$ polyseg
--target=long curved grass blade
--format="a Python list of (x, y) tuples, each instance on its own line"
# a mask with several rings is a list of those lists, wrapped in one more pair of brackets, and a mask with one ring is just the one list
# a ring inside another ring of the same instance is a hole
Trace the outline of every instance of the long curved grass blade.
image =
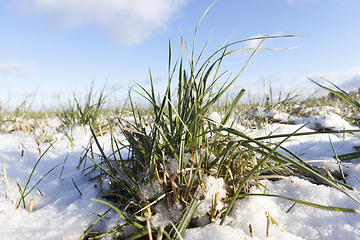
[[(194, 38), (193, 42), (192, 55), (190, 59), (191, 59), (191, 66), (192, 66), (196, 67), (192, 64), (194, 63), (195, 45), (197, 32), (198, 27), (200, 24), (202, 20), (211, 7), (214, 5), (217, 0), (215, 0), (206, 10), (203, 14), (198, 23), (197, 22), (197, 26), (195, 28)], [(201, 55), (204, 50), (205, 50), (207, 43), (206, 43), (204, 48), (199, 57), (199, 59)]]
[(353, 152), (355, 153), (351, 153), (339, 155), (338, 154), (337, 158), (342, 161), (348, 161), (354, 159), (360, 158), (360, 152)]
[[(328, 131), (310, 132), (305, 132), (297, 133), (293, 136), (305, 136), (309, 135), (326, 134), (332, 134), (349, 133), (351, 134), (355, 132), (360, 132), (360, 130), (359, 129), (355, 129), (353, 130), (336, 130)], [(287, 136), (289, 134), (275, 134), (273, 135), (266, 136), (260, 137), (256, 137), (253, 139), (260, 140), (270, 139), (277, 138), (282, 138)]]
[(105, 201), (100, 200), (91, 198), (91, 200), (98, 203), (102, 204), (108, 207), (109, 207), (115, 211), (128, 223), (132, 225), (141, 230), (144, 229), (145, 229), (145, 227), (138, 223), (134, 221), (130, 218), (124, 213), (119, 209), (113, 205)]
[(78, 239), (78, 240), (82, 240), (84, 235), (99, 221), (112, 209), (110, 208), (103, 213), (103, 214), (98, 217), (98, 219), (93, 222), (83, 233)]
[(326, 206), (318, 204), (312, 203), (305, 201), (300, 200), (286, 197), (280, 195), (264, 194), (254, 194), (248, 193), (250, 194), (239, 194), (238, 197), (239, 198), (251, 196), (256, 196), (275, 197), (280, 198), (298, 203), (306, 205), (312, 207), (320, 209), (332, 211), (345, 212), (360, 213), (360, 209), (343, 208), (339, 207), (334, 207)]
[[(235, 81), (241, 74), (244, 70), (247, 65), (255, 54), (261, 45), (265, 40), (268, 37), (264, 37), (261, 42), (257, 47), (252, 53), (251, 55), (246, 62), (240, 71), (228, 85), (218, 92), (218, 93), (212, 100), (208, 101), (206, 105), (202, 108), (204, 109), (207, 109), (215, 103), (228, 89)], [(229, 44), (223, 49), (225, 49), (231, 44)]]
[(331, 84), (339, 90), (340, 91), (335, 91), (320, 84), (313, 80), (308, 77), (308, 79), (320, 87), (328, 91), (329, 91), (334, 94), (341, 98), (351, 105), (356, 108), (359, 113), (360, 111), (360, 104), (348, 94), (343, 90), (341, 89), (331, 82), (325, 79), (323, 80), (325, 80)]

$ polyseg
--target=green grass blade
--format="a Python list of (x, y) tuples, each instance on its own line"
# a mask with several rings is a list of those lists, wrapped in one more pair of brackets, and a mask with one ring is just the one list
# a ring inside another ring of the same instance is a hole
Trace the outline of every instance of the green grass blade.
[(360, 158), (360, 152), (353, 152), (355, 153), (351, 153), (339, 155), (336, 157), (341, 161), (348, 161), (354, 159)]
[(74, 179), (73, 178), (71, 174), (70, 175), (70, 176), (74, 185), (78, 192), (79, 192), (80, 196), (82, 196), (82, 194), (80, 190), (77, 186)]
[[(31, 193), (44, 178), (56, 168), (63, 163), (59, 163), (50, 170), (43, 176), (42, 176), (38, 182), (28, 191), (27, 190), (27, 194), (26, 192), (23, 197), (25, 198), (27, 195)], [(24, 191), (25, 193), (25, 188)]]
[(128, 186), (122, 182), (110, 171), (109, 171), (103, 167), (98, 163), (90, 157), (89, 158), (90, 160), (106, 174), (111, 177), (114, 181), (124, 187), (129, 193), (136, 198), (138, 198), (137, 193), (138, 192), (136, 192)]
[(98, 203), (105, 205), (105, 206), (109, 207), (115, 211), (128, 223), (132, 225), (141, 230), (144, 229), (146, 229), (142, 225), (134, 221), (130, 218), (124, 213), (121, 210), (109, 203), (101, 200), (95, 199), (92, 198), (91, 200)]
[(242, 89), (237, 95), (227, 110), (225, 114), (223, 119), (222, 120), (221, 125), (225, 125), (228, 120), (233, 113), (234, 110), (236, 106), (245, 92), (245, 89)]
[(335, 159), (339, 168), (339, 170), (341, 174), (343, 182), (346, 184), (345, 176), (343, 170), (341, 166), (340, 161), (338, 157), (332, 142), (330, 137), (329, 135), (329, 140), (331, 144), (332, 149), (335, 155), (334, 159)]
[[(311, 132), (305, 132), (297, 133), (293, 136), (306, 136), (310, 135), (327, 134), (332, 134), (349, 133), (360, 132), (360, 130), (353, 129), (355, 130), (339, 130), (329, 131)], [(266, 136), (260, 137), (256, 137), (253, 139), (260, 140), (271, 139), (278, 138), (282, 138), (287, 136), (289, 134), (275, 134), (273, 135)]]
[(305, 201), (300, 200), (286, 197), (280, 195), (264, 194), (254, 194), (248, 193), (250, 194), (239, 194), (238, 198), (246, 197), (251, 196), (256, 196), (275, 197), (280, 198), (302, 204), (312, 207), (320, 209), (332, 211), (345, 212), (360, 213), (360, 209), (343, 208), (339, 207), (335, 207), (325, 206), (318, 204), (312, 203)]
[(309, 78), (308, 79), (320, 87), (336, 95), (347, 102), (348, 103), (357, 109), (358, 113), (360, 110), (360, 104), (351, 97), (351, 96), (341, 89), (334, 84), (327, 80), (325, 81), (327, 81), (337, 88), (340, 92), (336, 91), (333, 90), (324, 86)]
[(181, 236), (183, 235), (185, 230), (189, 225), (192, 218), (198, 206), (202, 192), (201, 189), (201, 185), (199, 185), (196, 189), (191, 201), (185, 212), (182, 216), (181, 220), (179, 222), (178, 227), (177, 229), (180, 234), (181, 235), (177, 234), (174, 238), (174, 240), (181, 240)]

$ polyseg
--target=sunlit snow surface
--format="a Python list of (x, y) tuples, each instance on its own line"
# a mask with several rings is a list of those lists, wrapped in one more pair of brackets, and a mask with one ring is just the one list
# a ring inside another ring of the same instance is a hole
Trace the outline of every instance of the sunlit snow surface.
[[(16, 211), (10, 201), (10, 197), (6, 187), (1, 182), (0, 189), (0, 239), (56, 239), (60, 240), (63, 236), (67, 239), (78, 239), (86, 228), (98, 218), (89, 211), (102, 214), (108, 208), (91, 200), (99, 195), (99, 184), (95, 181), (89, 181), (89, 177), (85, 177), (81, 170), (77, 170), (77, 166), (84, 146), (88, 143), (90, 135), (89, 128), (86, 136), (82, 129), (79, 127), (74, 130), (72, 134), (75, 139), (75, 147), (71, 148), (68, 140), (61, 131), (57, 133), (57, 142), (52, 145), (56, 149), (50, 148), (38, 165), (26, 190), (30, 190), (41, 178), (44, 175), (55, 166), (60, 163), (62, 163), (48, 175), (44, 179), (37, 187), (43, 195), (35, 188), (26, 198), (26, 207), (28, 208), (30, 199), (34, 199), (34, 209), (32, 213), (28, 213), (21, 205)], [(20, 198), (15, 179), (16, 178), (22, 188), (24, 188), (32, 170), (39, 158), (39, 154), (34, 136), (26, 136), (24, 132), (19, 135), (15, 132), (12, 134), (0, 134), (0, 143), (1, 163), (5, 162), (7, 176), (13, 196), (14, 202)], [(42, 151), (45, 151), (49, 144), (43, 143), (41, 147)], [(0, 176), (0, 180), (4, 180), (4, 175), (1, 166)], [(22, 146), (26, 147), (23, 158), (21, 156)], [(110, 137), (104, 137), (99, 139), (109, 142)], [(71, 176), (82, 194), (76, 189), (72, 181)], [(63, 163), (67, 159), (61, 175)], [(104, 229), (106, 226), (100, 224), (99, 227)]]
[[(0, 183), (0, 239), (62, 239), (78, 239), (86, 228), (97, 218), (93, 213), (101, 214), (108, 208), (100, 204), (94, 202), (90, 199), (98, 197), (100, 190), (97, 181), (89, 181), (89, 177), (82, 173), (83, 165), (78, 171), (79, 158), (90, 137), (90, 131), (86, 129), (86, 135), (79, 126), (69, 133), (74, 137), (75, 146), (71, 147), (63, 131), (59, 131), (55, 137), (58, 141), (48, 151), (36, 169), (27, 190), (31, 189), (40, 178), (56, 165), (60, 164), (54, 171), (50, 173), (26, 199), (26, 207), (28, 207), (30, 199), (34, 199), (34, 211), (30, 214), (21, 206), (16, 211), (10, 201), (9, 193), (4, 184)], [(253, 226), (256, 239), (360, 239), (360, 214), (350, 213), (341, 213), (315, 209), (298, 203), (287, 213), (293, 202), (276, 198), (254, 196), (237, 201), (226, 222), (221, 226), (217, 223), (207, 225), (201, 228), (187, 229), (183, 237), (185, 240), (198, 239), (251, 239), (249, 232), (249, 223)], [(14, 201), (19, 198), (15, 177), (23, 189), (26, 184), (27, 180), (39, 156), (35, 138), (41, 136), (28, 136), (24, 133), (19, 134), (15, 131), (11, 134), (0, 134), (0, 143), (1, 162), (5, 162), (7, 175), (13, 195)], [(316, 185), (296, 177), (291, 177), (292, 182), (285, 179), (273, 182), (262, 180), (261, 184), (267, 187), (267, 194), (281, 195), (292, 198), (329, 206), (360, 209), (360, 205), (345, 195), (329, 187)], [(319, 126), (337, 129), (356, 129), (333, 112), (304, 119), (295, 118), (290, 120), (288, 115), (280, 113), (269, 113), (276, 119), (290, 121), (296, 125), (278, 124), (269, 125), (265, 130), (247, 133), (254, 137), (263, 135), (291, 133), (310, 120), (310, 124), (300, 131), (308, 132)], [(329, 135), (320, 134), (309, 136), (294, 137), (282, 145), (300, 156), (304, 161), (313, 160), (329, 161), (312, 164), (319, 165), (324, 164), (330, 169), (338, 169), (337, 165), (331, 163), (334, 154), (329, 139)], [(331, 134), (330, 138), (338, 155), (355, 152), (354, 146), (360, 146), (360, 133), (335, 136)], [(360, 177), (360, 169), (359, 160), (355, 159), (351, 162), (345, 163), (348, 168), (344, 168), (347, 178), (347, 183), (355, 189), (351, 194), (360, 200), (360, 184), (353, 175)], [(111, 213), (108, 220), (96, 224), (94, 230), (110, 230), (118, 221), (118, 214)], [(266, 213), (267, 211), (278, 225), (271, 225), (269, 238), (266, 238)], [(106, 149), (110, 147), (110, 137), (106, 135), (98, 139)], [(263, 187), (258, 188), (254, 187), (252, 193), (263, 191)], [(43, 143), (40, 150), (45, 151), (49, 144)], [(56, 127), (57, 121), (51, 121), (50, 129)], [(22, 145), (26, 148), (23, 157), (21, 157)], [(4, 180), (4, 174), (0, 169), (0, 180)], [(218, 122), (221, 116), (213, 114)], [(63, 161), (67, 158), (62, 174)], [(74, 185), (73, 178), (82, 196)], [(279, 138), (273, 142), (283, 140)], [(220, 182), (216, 186), (221, 186)]]

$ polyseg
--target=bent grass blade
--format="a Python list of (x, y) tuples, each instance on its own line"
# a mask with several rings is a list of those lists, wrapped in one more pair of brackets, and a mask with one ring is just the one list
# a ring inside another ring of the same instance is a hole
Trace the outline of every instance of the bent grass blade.
[[(280, 195), (266, 194), (254, 194), (250, 193), (248, 194), (239, 194), (238, 197), (239, 198), (251, 196), (257, 196), (274, 197), (281, 198), (287, 200), (295, 202), (293, 203), (298, 203), (306, 205), (312, 207), (325, 210), (342, 212), (359, 213), (360, 213), (360, 209), (354, 209), (348, 208), (336, 207), (326, 206), (309, 202), (291, 198), (285, 197)], [(288, 212), (290, 210), (289, 208)]]

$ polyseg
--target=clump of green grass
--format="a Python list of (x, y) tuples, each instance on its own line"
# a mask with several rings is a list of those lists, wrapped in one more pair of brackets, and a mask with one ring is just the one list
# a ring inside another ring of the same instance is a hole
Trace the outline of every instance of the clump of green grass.
[(99, 93), (94, 91), (94, 82), (90, 87), (83, 100), (74, 93), (73, 94), (73, 98), (68, 101), (67, 106), (65, 106), (59, 102), (60, 106), (60, 111), (56, 112), (57, 117), (61, 120), (62, 126), (71, 129), (76, 126), (82, 126), (91, 125), (97, 136), (98, 135), (102, 135), (109, 131), (111, 122), (108, 117), (112, 114), (109, 113), (113, 110), (109, 107), (108, 100), (109, 94), (105, 94), (105, 84)]
[[(202, 60), (208, 41), (196, 59), (194, 50), (196, 35), (195, 31), (194, 44), (191, 52), (182, 40), (182, 55), (172, 64), (172, 49), (169, 41), (169, 53), (168, 86), (162, 98), (157, 97), (150, 72), (150, 92), (140, 85), (139, 94), (150, 103), (152, 110), (147, 119), (129, 98), (133, 120), (118, 118), (118, 123), (127, 142), (117, 141), (110, 126), (112, 153), (107, 156), (99, 143), (92, 125), (93, 140), (100, 152), (100, 164), (90, 155), (90, 146), (84, 157), (90, 158), (102, 173), (99, 178), (105, 175), (111, 178), (111, 191), (102, 196), (114, 202), (113, 204), (97, 199), (93, 200), (104, 205), (117, 212), (126, 223), (105, 233), (98, 233), (97, 239), (109, 233), (120, 238), (123, 231), (127, 226), (133, 226), (138, 230), (127, 239), (135, 239), (144, 237), (161, 239), (163, 235), (169, 239), (180, 239), (185, 230), (191, 226), (198, 207), (203, 197), (205, 177), (210, 176), (224, 179), (227, 194), (226, 199), (215, 199), (208, 214), (209, 222), (220, 218), (220, 224), (226, 223), (226, 218), (237, 198), (252, 195), (248, 191), (252, 181), (264, 178), (272, 179), (297, 174), (309, 176), (337, 189), (360, 203), (360, 202), (342, 188), (352, 189), (344, 183), (324, 176), (289, 150), (287, 155), (282, 154), (276, 150), (281, 147), (282, 143), (293, 136), (300, 135), (298, 132), (303, 126), (293, 133), (255, 138), (227, 124), (230, 118), (234, 116), (236, 107), (245, 91), (241, 90), (227, 107), (219, 126), (208, 118), (210, 111), (223, 96), (238, 77), (261, 45), (254, 49), (245, 65), (234, 78), (228, 77), (218, 90), (214, 87), (221, 79), (226, 78), (226, 74), (220, 71), (224, 59), (233, 53), (247, 49), (229, 50), (229, 47), (248, 41), (260, 39), (264, 41), (268, 38), (291, 37), (296, 36), (270, 36), (234, 42), (227, 41), (216, 51), (204, 60)], [(178, 219), (170, 225), (160, 227), (152, 225), (152, 217), (156, 212), (156, 204), (166, 204), (169, 210), (178, 205), (183, 209)], [(281, 196), (275, 196), (319, 208), (336, 211), (360, 212), (356, 209), (334, 208), (314, 204)], [(217, 209), (216, 201), (226, 201), (231, 202), (223, 209)], [(171, 86), (173, 81), (178, 82), (175, 97), (172, 96)], [(171, 158), (176, 164), (176, 170), (172, 171), (167, 167)], [(126, 158), (120, 153), (124, 148), (130, 151)], [(189, 59), (187, 63), (183, 58), (184, 51), (188, 53)], [(147, 194), (145, 189), (152, 189), (154, 194)], [(234, 117), (234, 124), (239, 118), (239, 112)], [(279, 142), (275, 140), (280, 137), (285, 138)], [(261, 196), (274, 197), (265, 193)], [(284, 106), (284, 102), (278, 104)], [(300, 133), (308, 135), (312, 133)]]

